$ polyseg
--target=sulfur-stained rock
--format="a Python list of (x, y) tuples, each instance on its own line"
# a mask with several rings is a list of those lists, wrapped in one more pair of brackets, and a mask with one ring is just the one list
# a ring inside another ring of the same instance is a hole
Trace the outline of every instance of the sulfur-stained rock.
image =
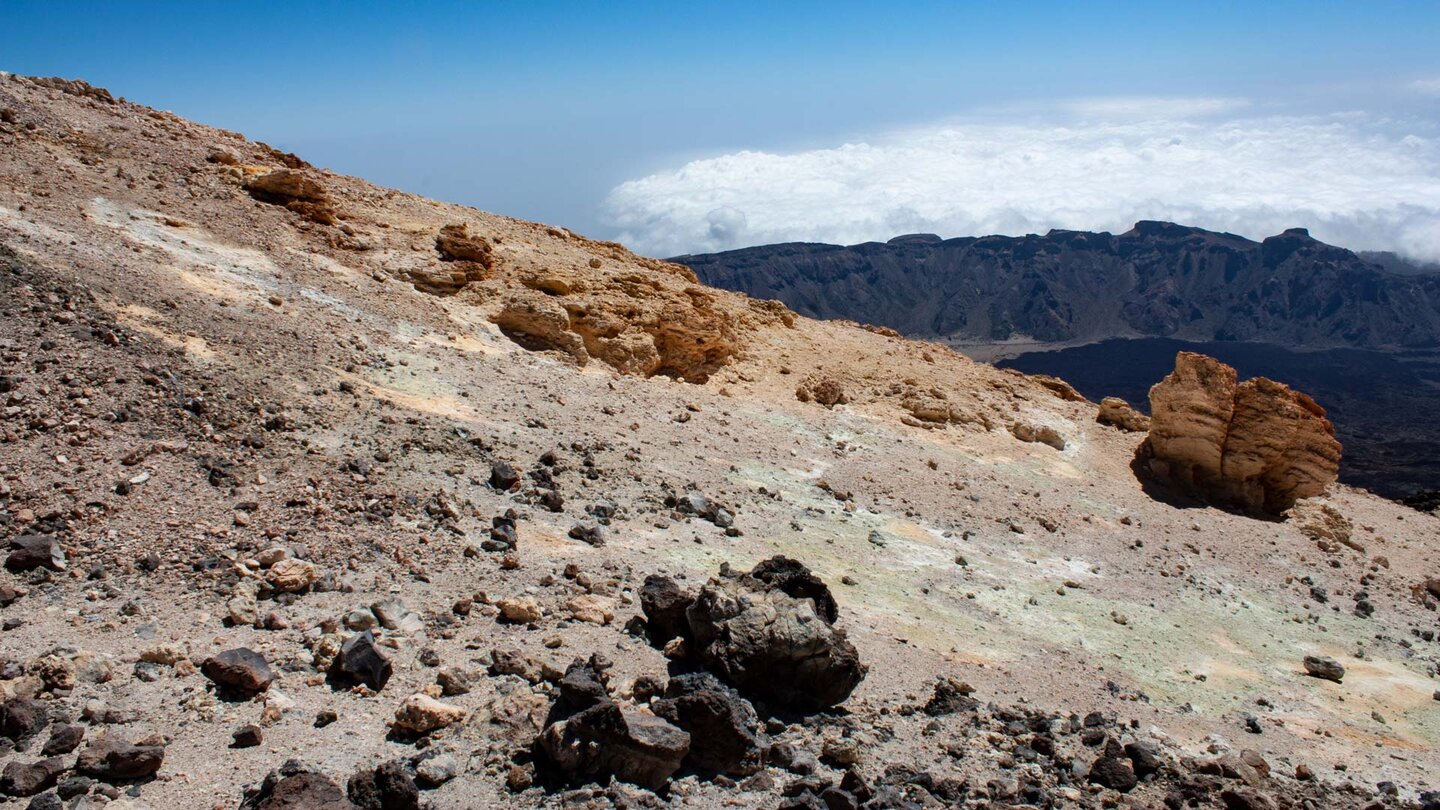
[(1341, 449), (1323, 409), (1309, 397), (1264, 377), (1237, 383), (1236, 370), (1210, 357), (1181, 351), (1174, 372), (1150, 390), (1152, 421), (1149, 436), (1138, 452), (1137, 461), (1162, 481), (1210, 501), (1278, 515), (1300, 499), (1320, 494), (1336, 479)]

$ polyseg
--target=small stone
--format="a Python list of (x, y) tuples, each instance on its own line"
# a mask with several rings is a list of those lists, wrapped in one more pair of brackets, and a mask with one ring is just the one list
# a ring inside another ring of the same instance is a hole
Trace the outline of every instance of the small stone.
[(273, 589), (281, 593), (293, 593), (305, 590), (315, 583), (319, 577), (318, 570), (314, 564), (303, 560), (289, 558), (276, 561), (266, 573), (266, 579)]
[(397, 709), (392, 728), (397, 734), (408, 736), (420, 736), (464, 720), (468, 713), (465, 709), (447, 704), (421, 694), (415, 694), (406, 698)]
[(317, 712), (313, 725), (316, 728), (323, 728), (337, 721), (339, 716), (334, 710), (328, 709), (324, 709)]
[(236, 730), (232, 735), (232, 748), (247, 748), (260, 745), (263, 741), (263, 731), (258, 725), (248, 724)]
[(362, 684), (378, 692), (384, 687), (392, 675), (393, 667), (389, 658), (378, 647), (371, 631), (354, 635), (344, 642), (329, 668), (326, 679), (335, 688), (350, 688)]
[(1320, 656), (1305, 656), (1303, 663), (1306, 673), (1312, 677), (1329, 680), (1340, 684), (1345, 674), (1345, 668), (1332, 658)]

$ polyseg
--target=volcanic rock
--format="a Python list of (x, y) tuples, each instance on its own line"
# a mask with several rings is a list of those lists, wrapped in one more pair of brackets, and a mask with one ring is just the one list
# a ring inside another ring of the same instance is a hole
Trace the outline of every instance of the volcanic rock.
[(1150, 390), (1152, 422), (1148, 438), (1137, 453), (1137, 460), (1158, 478), (1185, 491), (1214, 502), (1278, 514), (1291, 507), (1298, 499), (1319, 495), (1336, 479), (1341, 449), (1323, 409), (1308, 397), (1264, 377), (1238, 384), (1235, 369), (1205, 355), (1183, 352), (1177, 354), (1175, 371)]
[(12, 572), (24, 572), (42, 568), (63, 572), (67, 567), (65, 551), (56, 537), (45, 535), (23, 535), (10, 540), (10, 552), (5, 562), (5, 567)]
[(1303, 665), (1307, 674), (1313, 677), (1340, 683), (1345, 675), (1345, 668), (1332, 658), (1321, 656), (1304, 656)]
[(57, 755), (40, 761), (26, 763), (16, 759), (11, 759), (0, 772), (0, 792), (10, 796), (30, 796), (52, 787), (66, 769), (63, 759)]
[(205, 660), (201, 666), (202, 672), (217, 685), (217, 689), (236, 693), (242, 696), (249, 696), (267, 689), (276, 677), (263, 656), (247, 648), (236, 648), (221, 652)]
[(307, 172), (293, 168), (282, 168), (249, 179), (244, 184), (245, 189), (257, 200), (283, 206), (319, 224), (333, 225), (337, 222), (335, 209), (324, 185), (315, 177)]
[(759, 718), (750, 703), (708, 673), (690, 673), (670, 679), (664, 698), (653, 705), (654, 713), (690, 733), (691, 747), (685, 761), (691, 767), (737, 777), (751, 774), (763, 767), (767, 739), (759, 728)]
[(1150, 417), (1143, 414), (1133, 408), (1124, 400), (1117, 397), (1105, 397), (1100, 404), (1096, 419), (1097, 423), (1114, 427), (1126, 432), (1144, 432), (1149, 430), (1151, 425)]
[(640, 591), (640, 604), (646, 619), (646, 628), (649, 640), (656, 646), (663, 646), (672, 639), (688, 635), (689, 629), (686, 611), (693, 600), (693, 596), (680, 587), (673, 579), (662, 575), (652, 574), (647, 576)]
[(77, 772), (110, 782), (145, 778), (155, 773), (163, 764), (165, 749), (159, 745), (136, 745), (112, 736), (104, 736), (89, 742), (81, 751), (75, 765)]
[(810, 598), (797, 598), (753, 575), (747, 577), (716, 580), (707, 583), (687, 610), (687, 620), (694, 642), (694, 655), (706, 667), (747, 696), (773, 702), (777, 707), (797, 711), (813, 711), (841, 703), (866, 675), (866, 669), (843, 631), (832, 626), (820, 612), (828, 609)]
[(663, 719), (637, 709), (624, 708), (608, 700), (567, 718), (551, 724), (540, 738), (540, 745), (555, 767), (570, 781), (589, 781), (609, 776), (654, 790), (661, 788), (681, 765), (690, 748), (690, 734)]
[(347, 785), (348, 799), (361, 810), (418, 810), (420, 804), (418, 788), (408, 766), (401, 760), (391, 760), (371, 769), (361, 769), (352, 776)]

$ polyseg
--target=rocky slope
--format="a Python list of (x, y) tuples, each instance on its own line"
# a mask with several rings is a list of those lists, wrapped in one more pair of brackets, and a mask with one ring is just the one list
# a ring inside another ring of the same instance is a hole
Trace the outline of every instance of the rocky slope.
[(1054, 231), (1040, 235), (942, 239), (929, 235), (901, 236), (888, 242), (847, 246), (794, 243), (675, 258), (710, 284), (784, 302), (807, 317), (854, 319), (890, 327), (908, 335), (974, 342), (1021, 340), (1040, 342), (1083, 342), (1115, 337), (1152, 336), (1202, 341), (1248, 341), (1310, 347), (1433, 347), (1440, 344), (1440, 275), (1395, 275), (1347, 250), (1323, 244), (1296, 228), (1257, 243), (1231, 234), (1147, 220), (1124, 234)]
[(942, 347), (840, 323), (813, 322), (782, 307), (699, 284), (688, 270), (556, 229), (419, 198), (311, 167), (297, 157), (72, 83), (0, 75), (0, 536), (10, 546), (0, 578), (0, 794), (9, 807), (170, 807), (785, 806), (1304, 807), (1431, 806), (1440, 720), (1436, 713), (1435, 553), (1440, 520), (1338, 485), (1277, 521), (1150, 497), (1130, 468), (1143, 435), (1096, 423), (1098, 409), (1061, 382), (990, 368)]

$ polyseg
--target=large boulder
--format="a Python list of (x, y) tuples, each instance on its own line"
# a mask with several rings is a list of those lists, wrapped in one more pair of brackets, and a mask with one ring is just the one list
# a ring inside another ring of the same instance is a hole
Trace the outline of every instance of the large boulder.
[(1173, 372), (1150, 390), (1152, 419), (1149, 434), (1137, 453), (1140, 469), (1174, 487), (1211, 502), (1275, 514), (1282, 513), (1300, 499), (1321, 494), (1336, 479), (1342, 449), (1322, 408), (1307, 396), (1268, 378), (1255, 378), (1238, 384), (1236, 370), (1211, 357), (1180, 351)]
[(347, 798), (345, 790), (333, 780), (322, 773), (310, 770), (292, 761), (275, 771), (270, 772), (259, 786), (248, 789), (240, 810), (357, 810), (357, 806)]
[(750, 574), (710, 580), (686, 611), (693, 647), (689, 652), (708, 669), (747, 696), (774, 704), (774, 708), (796, 711), (815, 711), (843, 702), (868, 672), (843, 630), (833, 627), (831, 619), (838, 611), (826, 587), (800, 564), (779, 557), (760, 563)]
[(708, 673), (689, 673), (670, 679), (664, 698), (654, 703), (652, 708), (656, 714), (691, 734), (691, 747), (685, 763), (692, 768), (739, 777), (754, 773), (763, 767), (768, 741), (759, 726), (759, 717), (749, 702)]
[(650, 641), (659, 647), (675, 638), (688, 635), (689, 630), (686, 610), (693, 599), (693, 595), (685, 591), (672, 579), (663, 575), (653, 574), (646, 577), (640, 592), (640, 604), (646, 619), (646, 628)]
[(681, 765), (690, 748), (690, 734), (661, 718), (637, 708), (620, 706), (608, 699), (566, 719), (552, 723), (541, 736), (540, 745), (555, 767), (570, 781), (601, 780), (609, 776), (653, 790), (661, 788)]

